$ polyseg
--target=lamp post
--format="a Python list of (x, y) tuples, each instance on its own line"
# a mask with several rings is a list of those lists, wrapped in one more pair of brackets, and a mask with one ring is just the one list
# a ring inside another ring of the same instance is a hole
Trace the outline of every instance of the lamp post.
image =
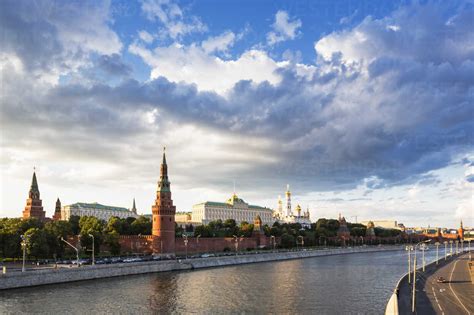
[(270, 238), (273, 245), (273, 251), (275, 251), (276, 244), (276, 240), (274, 235), (271, 235)]
[(420, 249), (422, 250), (422, 258), (423, 268), (423, 272), (425, 272), (425, 256), (426, 244), (424, 243), (420, 245)]
[[(412, 310), (413, 314), (415, 312), (416, 294), (416, 276), (417, 266), (416, 247), (420, 245), (421, 244), (425, 245), (425, 243), (431, 241), (429, 240), (424, 240), (426, 241), (418, 242), (414, 247), (415, 254), (414, 256), (413, 271), (414, 269), (413, 276), (413, 280), (412, 299)], [(424, 249), (423, 252), (424, 254)]]
[(196, 239), (196, 243), (199, 244), (199, 239), (201, 236), (202, 235), (197, 235)]
[(412, 313), (416, 312), (415, 311), (415, 306), (416, 288), (416, 248), (415, 246), (415, 250), (414, 267), (413, 283), (412, 296)]
[(235, 238), (235, 253), (237, 257), (238, 254), (238, 237), (235, 235), (232, 236)]
[(471, 245), (470, 244), (471, 240), (470, 239), (467, 241), (468, 243), (469, 248), (468, 246), (469, 257), (469, 261), (471, 261)]
[(188, 239), (187, 235), (184, 234), (182, 235), (184, 239), (185, 249), (185, 258), (187, 261), (188, 255)]
[(76, 251), (77, 265), (79, 268), (79, 252), (78, 248), (77, 248), (70, 243), (63, 239), (65, 238), (61, 237), (61, 241), (62, 241), (71, 247)]
[(296, 240), (297, 246), (297, 251), (298, 249), (298, 239), (302, 238), (301, 239), (301, 243), (300, 243), (303, 248), (304, 246), (304, 240), (303, 235), (302, 237), (301, 235), (297, 237), (297, 242)]
[(458, 246), (459, 242), (458, 240), (455, 241), (456, 247), (456, 254), (459, 254), (459, 250)]
[(445, 249), (445, 262), (447, 259), (447, 247), (448, 241), (444, 241)]
[(449, 241), (450, 245), (450, 253), (452, 256), (453, 252), (453, 241), (451, 240)]
[(88, 234), (92, 239), (92, 265), (95, 265), (95, 239), (93, 235), (92, 234)]
[(22, 268), (22, 272), (25, 272), (26, 270), (25, 264), (26, 258), (26, 250), (28, 239), (29, 238), (25, 235), (21, 235), (21, 239), (22, 239), (21, 245), (23, 250), (23, 257)]
[(439, 251), (439, 247), (440, 243), (438, 242), (435, 243), (436, 249), (436, 265), (438, 265), (439, 256), (438, 251)]
[(408, 283), (411, 283), (411, 251), (413, 250), (413, 246), (406, 246), (405, 249), (408, 253)]

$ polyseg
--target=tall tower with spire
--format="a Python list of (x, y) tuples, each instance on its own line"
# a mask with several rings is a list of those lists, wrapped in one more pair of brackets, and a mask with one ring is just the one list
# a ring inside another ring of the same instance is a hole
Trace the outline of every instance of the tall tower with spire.
[(286, 211), (285, 215), (289, 217), (290, 216), (292, 215), (291, 202), (291, 193), (289, 189), (289, 184), (287, 184), (287, 190), (285, 194), (286, 196)]
[(152, 225), (153, 245), (154, 253), (170, 253), (174, 254), (175, 250), (175, 217), (176, 209), (171, 198), (170, 181), (169, 183), (165, 151), (164, 147), (163, 154), (163, 158), (160, 170), (160, 177), (157, 190), (155, 203), (152, 207), (152, 214), (153, 220)]
[(55, 210), (54, 214), (52, 218), (54, 221), (58, 221), (61, 220), (61, 203), (59, 198), (57, 198), (55, 209)]
[(34, 170), (31, 186), (29, 192), (28, 199), (27, 199), (25, 208), (23, 212), (23, 219), (36, 218), (42, 221), (46, 220), (45, 219), (45, 211), (43, 210), (42, 201), (40, 198), (40, 194), (37, 182), (35, 171)]
[(133, 198), (133, 205), (131, 209), (130, 210), (132, 213), (137, 214), (136, 204), (135, 202), (135, 198)]

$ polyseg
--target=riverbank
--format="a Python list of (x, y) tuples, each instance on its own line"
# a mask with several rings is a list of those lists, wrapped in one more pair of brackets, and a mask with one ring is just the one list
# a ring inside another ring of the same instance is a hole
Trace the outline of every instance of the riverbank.
[[(446, 292), (447, 283), (437, 283), (438, 277), (442, 275), (451, 286), (451, 281), (446, 272), (441, 272), (451, 266), (463, 256), (467, 256), (466, 252), (448, 256), (447, 259), (443, 256), (433, 262), (426, 264), (424, 272), (422, 265), (417, 266), (417, 286), (416, 307), (416, 311), (422, 313), (438, 313), (436, 305), (440, 308), (440, 313), (443, 313), (440, 303), (441, 300), (446, 299), (454, 301), (454, 297), (450, 297), (448, 290)], [(409, 283), (408, 276), (408, 272), (401, 277), (395, 288), (395, 289), (387, 304), (385, 314), (388, 315), (394, 315), (410, 313), (412, 309), (413, 298), (412, 293), (412, 284)], [(470, 278), (468, 272), (459, 283), (469, 282)], [(435, 296), (437, 291), (442, 292), (446, 291), (439, 299)], [(448, 313), (462, 313), (462, 311), (453, 311)], [(413, 272), (410, 274), (413, 282)], [(445, 304), (449, 306), (449, 302)], [(434, 287), (437, 287), (435, 291)]]
[(401, 246), (385, 246), (380, 247), (345, 248), (314, 250), (308, 250), (284, 252), (273, 252), (232, 256), (200, 258), (183, 260), (154, 261), (146, 262), (126, 263), (107, 265), (84, 266), (80, 268), (64, 268), (54, 269), (32, 270), (25, 272), (8, 272), (0, 276), (0, 290), (70, 282), (149, 273), (198, 269), (264, 262), (288, 260), (324, 256), (358, 253), (364, 253), (401, 250)]

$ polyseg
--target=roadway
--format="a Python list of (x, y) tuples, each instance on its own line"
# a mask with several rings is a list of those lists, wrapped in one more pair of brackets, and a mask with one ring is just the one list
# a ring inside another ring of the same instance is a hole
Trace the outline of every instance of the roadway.
[[(435, 265), (423, 272), (417, 272), (416, 310), (415, 314), (474, 314), (474, 285), (472, 281), (469, 266), (469, 257), (467, 253), (461, 256), (455, 257), (447, 262), (441, 261), (441, 266), (437, 269)], [(400, 314), (407, 314), (411, 313), (411, 291), (406, 282), (401, 284), (399, 293), (400, 307)], [(446, 281), (442, 284), (437, 281), (439, 277), (443, 277)]]

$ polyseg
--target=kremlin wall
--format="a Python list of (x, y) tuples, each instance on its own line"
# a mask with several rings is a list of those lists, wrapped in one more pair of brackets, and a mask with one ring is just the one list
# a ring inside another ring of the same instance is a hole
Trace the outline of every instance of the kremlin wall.
[[(245, 209), (252, 210), (251, 214), (256, 214), (254, 221), (254, 230), (251, 237), (225, 237), (203, 238), (199, 237), (191, 238), (175, 238), (175, 226), (176, 208), (173, 204), (165, 152), (163, 154), (155, 202), (152, 206), (152, 235), (119, 235), (120, 248), (122, 252), (138, 254), (171, 255), (187, 253), (207, 253), (227, 251), (243, 251), (248, 249), (269, 248), (280, 243), (279, 238), (265, 236), (262, 228), (264, 223), (268, 224), (267, 211), (272, 209), (255, 206), (250, 206), (234, 195), (227, 204), (205, 203), (203, 209), (208, 204), (220, 211), (219, 207), (230, 207), (237, 203), (240, 212)], [(339, 215), (339, 229), (336, 237), (327, 237), (326, 239), (344, 246), (362, 238), (362, 244), (380, 244), (382, 239), (375, 237), (374, 228), (374, 223), (370, 221), (367, 224), (367, 235), (363, 237), (351, 237), (345, 218)], [(22, 218), (36, 218), (43, 221), (52, 220), (46, 217), (43, 208), (35, 172), (34, 172), (28, 197)], [(464, 239), (464, 230), (462, 225), (456, 233), (442, 233), (440, 229), (433, 233), (425, 233), (411, 234), (403, 233), (401, 237), (386, 237), (382, 240), (398, 243), (402, 241), (417, 241), (427, 239), (433, 239), (439, 241)], [(301, 215), (301, 207), (297, 207), (297, 216), (291, 212), (291, 193), (287, 187), (286, 197), (287, 203), (284, 210), (280, 199), (278, 209), (275, 213), (275, 219), (283, 223), (299, 223), (304, 227), (310, 225), (309, 210)], [(110, 211), (120, 211), (120, 216), (136, 216), (135, 201), (133, 207), (129, 212), (126, 208), (108, 207)], [(63, 219), (61, 213), (61, 204), (58, 197), (53, 220)], [(70, 242), (76, 246), (79, 244), (77, 236), (68, 238)], [(262, 222), (259, 211), (263, 211), (265, 222)], [(86, 209), (92, 204), (77, 204)]]

